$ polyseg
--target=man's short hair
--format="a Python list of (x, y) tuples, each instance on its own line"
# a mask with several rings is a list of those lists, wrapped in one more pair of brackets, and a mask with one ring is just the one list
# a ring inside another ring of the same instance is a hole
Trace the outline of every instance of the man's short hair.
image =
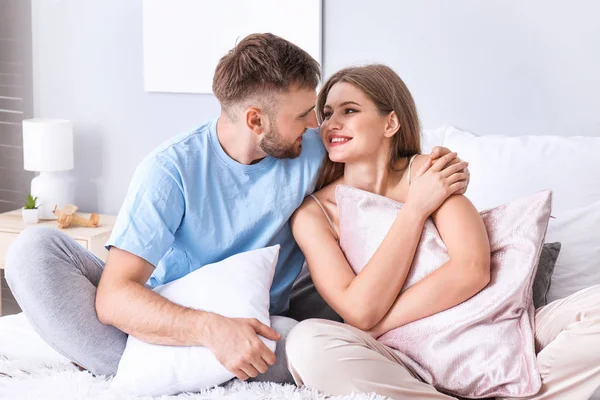
[(292, 87), (312, 89), (316, 89), (321, 77), (319, 63), (305, 51), (287, 40), (270, 33), (250, 34), (242, 40), (220, 60), (216, 68), (212, 88), (224, 111), (232, 118), (233, 107), (247, 100), (264, 98), (267, 102), (270, 93), (277, 92), (285, 92)]

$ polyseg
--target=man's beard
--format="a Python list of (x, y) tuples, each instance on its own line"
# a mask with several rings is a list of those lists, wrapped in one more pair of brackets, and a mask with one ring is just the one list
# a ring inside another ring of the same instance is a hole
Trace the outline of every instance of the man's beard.
[(290, 144), (285, 142), (281, 137), (276, 129), (273, 129), (262, 138), (260, 144), (261, 149), (267, 154), (278, 159), (292, 159), (298, 157), (301, 153), (302, 149), (302, 145), (296, 141)]

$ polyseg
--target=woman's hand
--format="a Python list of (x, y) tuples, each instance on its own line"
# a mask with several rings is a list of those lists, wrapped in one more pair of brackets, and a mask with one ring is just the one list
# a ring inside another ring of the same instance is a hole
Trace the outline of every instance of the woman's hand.
[[(438, 159), (447, 154), (451, 153), (451, 150), (445, 147), (441, 146), (434, 146), (431, 151), (428, 158), (418, 171), (416, 176), (420, 176), (424, 174), (434, 163)], [(465, 194), (467, 190), (469, 184), (470, 178), (470, 172), (468, 168), (469, 167), (465, 167), (463, 172), (466, 174), (466, 184), (464, 188), (458, 190), (455, 194), (460, 195)], [(462, 161), (459, 157), (457, 157), (451, 161), (448, 165), (452, 165)]]
[(467, 174), (464, 170), (469, 164), (463, 161), (452, 164), (457, 157), (457, 153), (449, 153), (436, 160), (430, 168), (423, 172), (423, 168), (421, 168), (411, 183), (406, 204), (417, 211), (424, 218), (428, 217), (442, 205), (447, 198), (463, 189), (467, 186)]

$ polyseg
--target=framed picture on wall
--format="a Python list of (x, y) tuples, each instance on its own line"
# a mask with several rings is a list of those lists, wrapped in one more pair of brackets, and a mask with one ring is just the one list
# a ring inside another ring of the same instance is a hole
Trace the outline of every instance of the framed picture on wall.
[(241, 39), (251, 33), (270, 32), (291, 41), (305, 50), (321, 64), (322, 38), (322, 0), (291, 0), (287, 1), (275, 0), (220, 0), (216, 1), (194, 0), (143, 0), (143, 13), (144, 89), (149, 92), (212, 93), (212, 80), (215, 68), (220, 58), (228, 52)]

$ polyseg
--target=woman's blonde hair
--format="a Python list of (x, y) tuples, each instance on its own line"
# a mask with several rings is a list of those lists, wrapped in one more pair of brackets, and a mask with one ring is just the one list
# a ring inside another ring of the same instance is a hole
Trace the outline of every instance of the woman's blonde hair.
[[(374, 103), (381, 114), (386, 115), (394, 110), (399, 120), (399, 128), (392, 138), (388, 168), (393, 169), (399, 159), (407, 157), (420, 153), (420, 125), (414, 100), (409, 90), (400, 77), (390, 68), (384, 65), (374, 64), (365, 66), (345, 68), (339, 71), (328, 79), (318, 94), (316, 110), (319, 123), (323, 122), (324, 108), (329, 92), (335, 83), (346, 82), (363, 91)], [(317, 189), (320, 189), (342, 176), (344, 171), (344, 164), (332, 162), (326, 154), (317, 182)]]

